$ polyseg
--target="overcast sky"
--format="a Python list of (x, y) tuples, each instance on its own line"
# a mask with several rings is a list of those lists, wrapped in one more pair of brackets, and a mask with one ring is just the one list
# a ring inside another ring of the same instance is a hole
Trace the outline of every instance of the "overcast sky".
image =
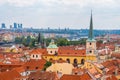
[(74, 29), (84, 29), (89, 28), (90, 18), (91, 8), (93, 12), (93, 21), (94, 29), (120, 29), (120, 0), (0, 0), (0, 23), (6, 23), (7, 26), (11, 24), (13, 24), (13, 22), (22, 23), (24, 24), (22, 25), (26, 27), (41, 28), (48, 28), (46, 27), (55, 28), (59, 28), (57, 27), (63, 28), (67, 27)]

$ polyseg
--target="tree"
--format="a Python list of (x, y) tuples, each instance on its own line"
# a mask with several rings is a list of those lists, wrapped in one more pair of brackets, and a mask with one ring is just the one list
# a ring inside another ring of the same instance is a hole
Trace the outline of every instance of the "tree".
[(65, 38), (58, 38), (56, 42), (58, 46), (65, 46), (70, 44), (68, 40)]
[(44, 63), (44, 67), (43, 70), (45, 71), (48, 67), (52, 65), (52, 63), (48, 61), (47, 61), (45, 65)]
[(28, 46), (26, 42), (28, 40), (25, 38), (23, 38), (22, 43), (24, 46)]
[(15, 43), (17, 44), (21, 44), (22, 42), (22, 38), (18, 37), (15, 38)]
[(81, 44), (85, 45), (86, 43), (86, 39), (80, 39), (80, 44)]
[(31, 39), (29, 45), (29, 47), (33, 48), (34, 46), (35, 48), (35, 39)]
[(28, 46), (30, 44), (31, 38), (30, 36), (27, 36), (26, 43)]
[(51, 38), (47, 38), (46, 40), (45, 38), (46, 46), (48, 46), (51, 41)]

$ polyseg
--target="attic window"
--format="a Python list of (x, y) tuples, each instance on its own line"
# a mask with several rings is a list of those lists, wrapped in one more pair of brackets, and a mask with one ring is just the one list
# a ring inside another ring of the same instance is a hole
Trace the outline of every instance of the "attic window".
[(26, 69), (29, 69), (29, 66), (26, 66)]
[(37, 69), (38, 69), (38, 67), (34, 68)]
[(34, 54), (33, 57), (34, 59)]
[(111, 73), (115, 75), (115, 72), (113, 72)]
[(75, 75), (77, 75), (77, 72), (75, 72)]
[(92, 45), (92, 43), (89, 44)]
[(36, 55), (36, 58), (38, 58), (38, 55)]

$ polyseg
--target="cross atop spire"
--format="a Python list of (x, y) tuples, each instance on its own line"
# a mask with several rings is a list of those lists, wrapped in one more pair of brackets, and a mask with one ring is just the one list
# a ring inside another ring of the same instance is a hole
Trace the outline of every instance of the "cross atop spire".
[(92, 11), (91, 9), (91, 14), (90, 23), (89, 34), (88, 38), (89, 40), (93, 40), (94, 39), (93, 26), (92, 15)]

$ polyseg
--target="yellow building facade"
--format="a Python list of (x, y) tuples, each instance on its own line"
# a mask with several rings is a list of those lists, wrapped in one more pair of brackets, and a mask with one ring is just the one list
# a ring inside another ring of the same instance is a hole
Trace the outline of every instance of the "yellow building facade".
[[(54, 42), (50, 43), (49, 48), (47, 48), (48, 53), (52, 52), (51, 53), (51, 56), (50, 54), (48, 55), (43, 55), (43, 58), (48, 61), (53, 60), (63, 60), (69, 62), (67, 63), (75, 64), (73, 63), (80, 64), (84, 64), (84, 62), (88, 60), (89, 61), (96, 61), (97, 60), (96, 57), (96, 40), (94, 38), (93, 29), (92, 14), (91, 12), (91, 14), (90, 25), (89, 34), (88, 38), (86, 42), (86, 50), (85, 55), (78, 55), (74, 54), (74, 56), (72, 52), (71, 51), (72, 55), (67, 54), (69, 55), (67, 55), (65, 52), (66, 55), (62, 55), (58, 52), (56, 52), (57, 54), (58, 55), (54, 54), (53, 53), (53, 52), (58, 51), (58, 49), (55, 45)], [(80, 52), (77, 53), (82, 54), (81, 50)], [(64, 52), (62, 53), (64, 54)]]

